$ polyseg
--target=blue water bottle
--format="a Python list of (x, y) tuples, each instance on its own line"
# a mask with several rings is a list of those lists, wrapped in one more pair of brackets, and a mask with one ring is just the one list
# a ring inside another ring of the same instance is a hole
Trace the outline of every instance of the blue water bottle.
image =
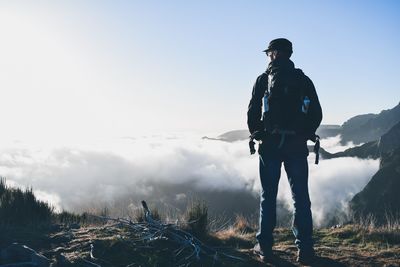
[(302, 112), (305, 114), (307, 114), (309, 107), (310, 103), (310, 99), (306, 96), (305, 95), (303, 102), (302, 108)]
[(269, 94), (267, 93), (266, 92), (263, 98), (263, 112), (266, 113), (267, 113), (269, 109), (268, 98)]

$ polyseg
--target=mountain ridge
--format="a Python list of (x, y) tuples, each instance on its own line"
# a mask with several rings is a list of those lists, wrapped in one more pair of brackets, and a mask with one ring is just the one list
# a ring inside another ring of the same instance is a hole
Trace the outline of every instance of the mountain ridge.
[(345, 144), (349, 142), (353, 142), (355, 144), (359, 144), (374, 141), (378, 139), (400, 121), (400, 103), (391, 109), (383, 110), (378, 114), (371, 114), (373, 113), (358, 115), (353, 117), (348, 120), (342, 124), (341, 129), (341, 143)]

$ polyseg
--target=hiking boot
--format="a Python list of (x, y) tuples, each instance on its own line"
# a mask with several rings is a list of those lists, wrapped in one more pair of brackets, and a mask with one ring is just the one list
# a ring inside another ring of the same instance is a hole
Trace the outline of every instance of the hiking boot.
[(267, 247), (261, 246), (259, 243), (254, 246), (253, 251), (263, 262), (271, 262), (273, 259), (273, 254), (272, 249), (271, 247)]
[(304, 265), (310, 265), (314, 262), (315, 258), (315, 253), (313, 248), (309, 249), (301, 249), (298, 251), (297, 258), (297, 262), (298, 262)]

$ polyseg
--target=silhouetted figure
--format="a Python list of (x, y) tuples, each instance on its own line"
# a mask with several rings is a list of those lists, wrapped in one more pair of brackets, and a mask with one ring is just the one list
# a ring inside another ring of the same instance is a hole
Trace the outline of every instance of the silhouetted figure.
[(315, 256), (313, 246), (312, 232), (313, 230), (311, 208), (311, 204), (308, 191), (308, 164), (307, 159), (308, 153), (307, 140), (317, 141), (315, 133), (322, 119), (322, 110), (313, 83), (300, 69), (296, 69), (290, 58), (292, 51), (292, 44), (288, 39), (280, 38), (271, 41), (265, 51), (270, 60), (267, 70), (258, 77), (253, 88), (252, 95), (248, 109), (248, 127), (253, 139), (259, 140), (259, 171), (262, 187), (260, 205), (260, 223), (257, 235), (258, 243), (254, 249), (265, 261), (272, 260), (273, 232), (276, 225), (276, 202), (282, 162), (286, 171), (291, 188), (294, 207), (293, 231), (298, 249), (298, 261), (307, 264), (312, 262)]

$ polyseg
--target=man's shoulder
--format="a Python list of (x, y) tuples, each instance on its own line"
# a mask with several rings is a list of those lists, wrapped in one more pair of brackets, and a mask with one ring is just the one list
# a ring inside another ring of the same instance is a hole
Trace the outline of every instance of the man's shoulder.
[(258, 77), (257, 76), (256, 83), (263, 83), (268, 81), (268, 74), (265, 72), (261, 73)]
[(303, 70), (299, 68), (295, 68), (295, 73), (299, 76), (303, 77), (307, 77), (303, 71)]
[(304, 73), (302, 69), (298, 68), (296, 68), (295, 71), (298, 76), (299, 77), (305, 81), (307, 83), (312, 83), (312, 80)]
[(264, 72), (260, 74), (257, 79), (263, 79), (268, 77), (268, 76), (267, 72)]

